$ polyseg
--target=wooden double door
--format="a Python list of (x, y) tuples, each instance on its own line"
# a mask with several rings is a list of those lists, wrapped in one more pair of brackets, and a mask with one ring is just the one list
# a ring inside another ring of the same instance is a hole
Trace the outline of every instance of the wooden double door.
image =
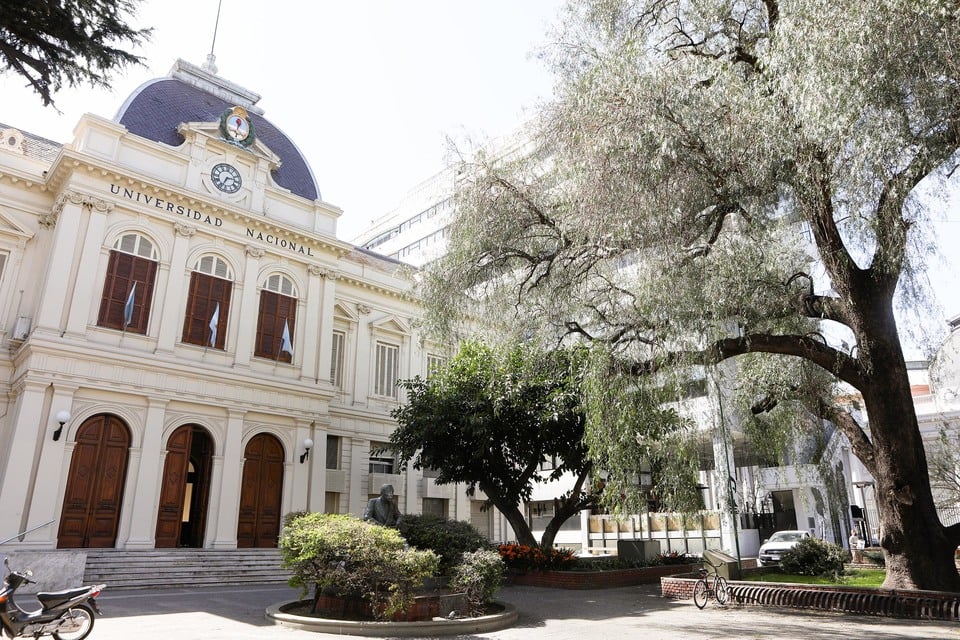
[(284, 453), (283, 446), (277, 438), (269, 434), (262, 433), (253, 437), (245, 447), (238, 522), (237, 543), (238, 548), (265, 547), (276, 547), (281, 523), (282, 493), (284, 466)]
[(77, 431), (62, 508), (58, 537), (58, 548), (110, 548), (115, 546), (126, 474), (131, 437), (128, 428), (118, 417), (106, 413), (88, 418)]
[[(62, 508), (58, 540), (58, 548), (113, 548), (116, 543), (131, 440), (130, 431), (118, 417), (106, 413), (88, 418), (78, 429)], [(168, 440), (161, 487), (156, 529), (156, 547), (203, 547), (211, 490), (210, 484), (214, 443), (207, 431), (198, 425), (184, 425), (176, 430)], [(238, 547), (276, 547), (282, 518), (282, 497), (285, 454), (282, 445), (276, 437), (265, 433), (254, 436), (245, 447), (237, 531)]]
[(190, 547), (203, 547), (209, 500), (213, 447), (213, 442), (206, 430), (196, 425), (184, 425), (175, 430), (168, 441), (161, 486), (155, 538), (155, 548)]

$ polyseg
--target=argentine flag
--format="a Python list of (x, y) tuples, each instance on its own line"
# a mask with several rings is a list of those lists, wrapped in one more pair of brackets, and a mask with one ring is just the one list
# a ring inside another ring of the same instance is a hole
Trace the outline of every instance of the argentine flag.
[(219, 320), (220, 306), (218, 301), (209, 323), (210, 335), (210, 340), (209, 342), (211, 347), (216, 347), (217, 331)]
[(125, 329), (132, 321), (134, 306), (135, 291), (137, 282), (134, 282), (127, 299), (124, 309), (124, 323), (123, 328)]
[(285, 320), (280, 351), (289, 353), (292, 359), (294, 354), (287, 320)]

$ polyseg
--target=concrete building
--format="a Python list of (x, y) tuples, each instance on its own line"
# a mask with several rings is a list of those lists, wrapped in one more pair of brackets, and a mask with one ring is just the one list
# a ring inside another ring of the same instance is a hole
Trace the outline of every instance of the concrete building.
[(428, 362), (447, 353), (443, 346), (424, 341), (415, 325), (420, 309), (409, 295), (412, 279), (405, 265), (336, 239), (338, 208), (322, 199), (305, 156), (257, 107), (259, 96), (204, 69), (178, 60), (169, 76), (145, 83), (127, 99), (114, 120), (86, 114), (77, 125), (72, 142), (61, 145), (8, 125), (0, 125), (0, 352), (0, 509), (0, 538), (19, 548), (275, 547), (283, 514), (303, 510), (358, 514), (383, 483), (393, 483), (404, 513), (432, 512), (472, 522), (493, 539), (502, 537), (503, 523), (453, 487), (439, 487), (382, 451), (395, 425), (389, 414), (402, 400), (395, 381), (427, 372)]

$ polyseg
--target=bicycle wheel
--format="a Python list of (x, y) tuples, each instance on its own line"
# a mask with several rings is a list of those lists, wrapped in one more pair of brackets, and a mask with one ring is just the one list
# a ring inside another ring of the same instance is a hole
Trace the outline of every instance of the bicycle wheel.
[(699, 609), (703, 609), (706, 605), (708, 598), (708, 589), (706, 581), (701, 579), (696, 582), (693, 593), (694, 602)]
[(717, 601), (720, 605), (724, 605), (727, 601), (728, 593), (727, 581), (723, 577), (717, 576), (714, 582), (714, 594)]

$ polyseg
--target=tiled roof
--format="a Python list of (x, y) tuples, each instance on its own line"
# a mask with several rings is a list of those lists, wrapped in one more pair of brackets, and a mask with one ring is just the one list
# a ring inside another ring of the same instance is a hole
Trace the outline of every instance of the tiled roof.
[[(143, 85), (127, 101), (116, 119), (131, 132), (144, 138), (178, 147), (184, 140), (177, 130), (180, 124), (188, 122), (218, 122), (223, 112), (236, 105), (194, 86), (173, 78), (164, 78)], [(292, 141), (274, 125), (258, 114), (249, 111), (256, 137), (281, 158), (281, 165), (273, 174), (274, 182), (296, 194), (311, 201), (319, 198), (319, 192), (308, 164)]]
[(63, 145), (61, 144), (19, 129), (19, 128), (0, 123), (0, 130), (9, 129), (13, 129), (21, 133), (23, 137), (23, 148), (24, 154), (28, 157), (41, 160), (49, 163), (53, 162), (60, 151)]

